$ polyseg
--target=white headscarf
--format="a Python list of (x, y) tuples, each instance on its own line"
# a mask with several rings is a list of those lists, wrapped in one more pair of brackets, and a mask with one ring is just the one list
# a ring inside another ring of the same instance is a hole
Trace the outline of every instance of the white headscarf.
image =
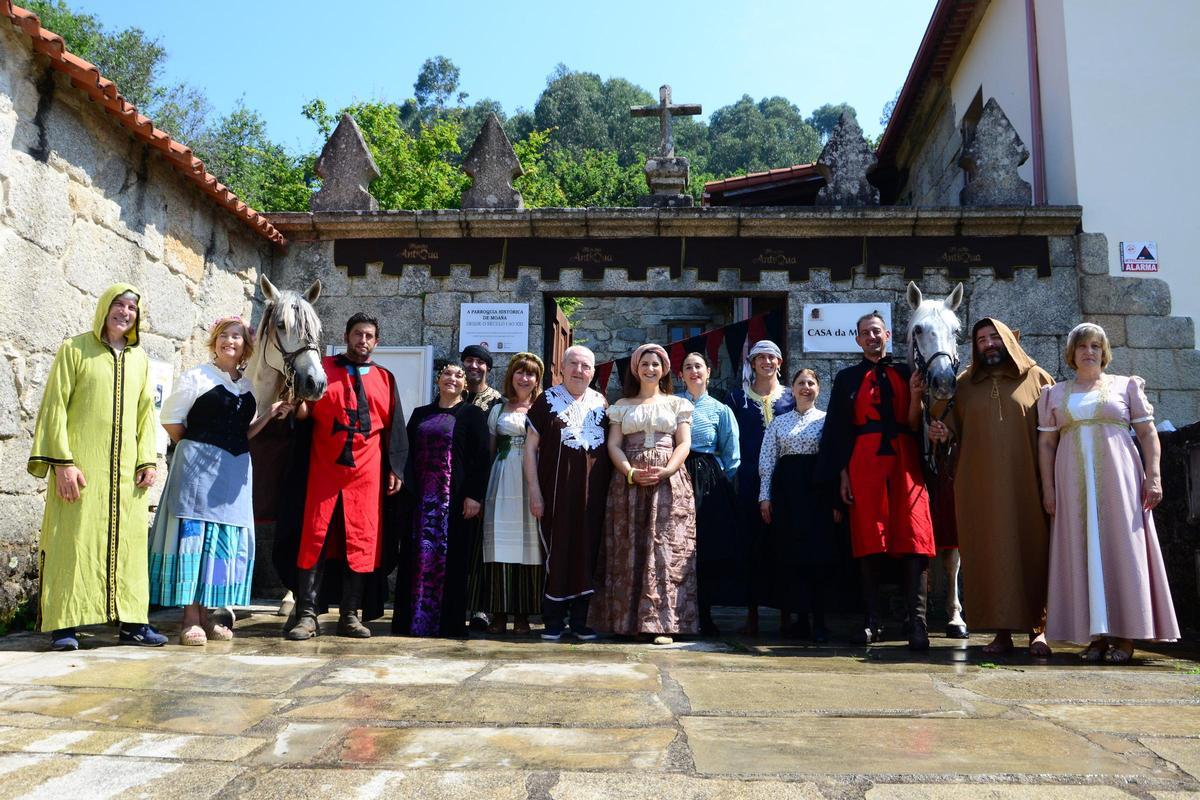
[(750, 392), (754, 377), (754, 372), (752, 364), (755, 357), (762, 354), (768, 354), (773, 355), (782, 361), (782, 353), (778, 345), (768, 339), (762, 339), (755, 343), (751, 348), (745, 359), (743, 367), (743, 389)]

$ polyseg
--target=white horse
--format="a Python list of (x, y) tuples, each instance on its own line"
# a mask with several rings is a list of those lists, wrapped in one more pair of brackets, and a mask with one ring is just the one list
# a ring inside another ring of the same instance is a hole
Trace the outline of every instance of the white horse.
[[(936, 401), (944, 401), (947, 413), (954, 398), (959, 361), (957, 338), (962, 325), (955, 312), (961, 303), (964, 289), (960, 282), (945, 299), (926, 299), (915, 283), (910, 282), (907, 291), (907, 300), (912, 310), (907, 335), (909, 362), (913, 370), (922, 373), (926, 382), (926, 422), (928, 422), (929, 407)], [(958, 586), (961, 561), (958, 548), (941, 550), (947, 581), (946, 612), (948, 616), (947, 635), (952, 638), (966, 638), (968, 631), (961, 615), (962, 609)], [(937, 470), (938, 464), (936, 457), (931, 457), (927, 462), (931, 469)], [(931, 496), (939, 487), (930, 485)]]
[[(269, 413), (272, 404), (279, 399), (317, 400), (323, 396), (327, 387), (327, 381), (321, 362), (320, 342), (321, 322), (311, 304), (320, 296), (321, 285), (318, 279), (302, 294), (292, 290), (278, 290), (266, 276), (261, 275), (259, 286), (266, 301), (254, 352), (245, 370), (252, 383), (259, 415)], [(287, 617), (295, 601), (290, 590), (285, 596), (277, 613)]]
[(255, 349), (245, 371), (253, 383), (258, 414), (269, 413), (270, 406), (278, 399), (318, 400), (324, 395), (328, 383), (321, 364), (320, 337), (322, 324), (311, 304), (320, 296), (321, 285), (318, 279), (302, 294), (292, 290), (278, 290), (264, 274), (259, 281), (265, 304)]

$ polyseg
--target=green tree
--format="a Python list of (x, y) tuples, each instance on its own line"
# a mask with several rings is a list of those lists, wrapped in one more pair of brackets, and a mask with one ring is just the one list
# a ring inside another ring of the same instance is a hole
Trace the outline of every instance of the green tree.
[(553, 149), (550, 156), (551, 169), (563, 193), (566, 207), (636, 206), (639, 197), (648, 193), (642, 165), (621, 166), (616, 151), (608, 150), (585, 149), (577, 152)]
[(756, 103), (750, 96), (744, 95), (738, 102), (713, 111), (709, 125), (709, 138), (711, 151), (706, 169), (719, 176), (742, 174), (814, 161), (820, 150), (820, 141), (816, 131), (806, 122), (795, 105), (781, 97), (766, 98)]
[(449, 58), (439, 55), (424, 61), (414, 84), (414, 98), (423, 118), (428, 121), (438, 118), (446, 109), (448, 101), (453, 96), (457, 105), (461, 105), (469, 95), (459, 90), (460, 70)]
[(304, 211), (308, 209), (313, 157), (293, 157), (268, 137), (265, 122), (257, 112), (247, 108), (239, 101), (235, 109), (204, 131), (193, 150), (213, 174), (217, 175), (245, 202), (253, 208), (263, 211)]
[(827, 103), (814, 110), (811, 115), (807, 118), (806, 122), (817, 131), (822, 142), (827, 141), (833, 129), (843, 114), (848, 114), (853, 118), (857, 119), (854, 107), (844, 102), (835, 105)]

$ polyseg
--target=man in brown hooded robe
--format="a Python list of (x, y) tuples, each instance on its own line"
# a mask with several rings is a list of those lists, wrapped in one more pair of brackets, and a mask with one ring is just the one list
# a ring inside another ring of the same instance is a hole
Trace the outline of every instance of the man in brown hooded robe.
[(1037, 402), (1043, 390), (1055, 382), (1020, 346), (1017, 334), (997, 319), (983, 318), (972, 327), (973, 357), (967, 369), (959, 376), (952, 410), (943, 422), (931, 422), (929, 436), (934, 441), (954, 440), (959, 449), (955, 485), (956, 514), (966, 609), (972, 628), (997, 631), (996, 638), (983, 649), (986, 654), (1001, 654), (1013, 650), (1012, 630), (1030, 631), (1030, 655), (1044, 657), (1051, 654), (1043, 633), (1048, 574), (1049, 526), (1041, 503), (1037, 439)]

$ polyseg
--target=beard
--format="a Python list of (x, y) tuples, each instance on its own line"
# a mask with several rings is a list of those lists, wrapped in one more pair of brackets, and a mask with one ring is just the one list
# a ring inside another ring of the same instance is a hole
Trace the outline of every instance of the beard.
[(1007, 352), (1003, 350), (989, 350), (982, 353), (982, 358), (985, 365), (991, 367), (998, 366), (1004, 363), (1008, 358)]

